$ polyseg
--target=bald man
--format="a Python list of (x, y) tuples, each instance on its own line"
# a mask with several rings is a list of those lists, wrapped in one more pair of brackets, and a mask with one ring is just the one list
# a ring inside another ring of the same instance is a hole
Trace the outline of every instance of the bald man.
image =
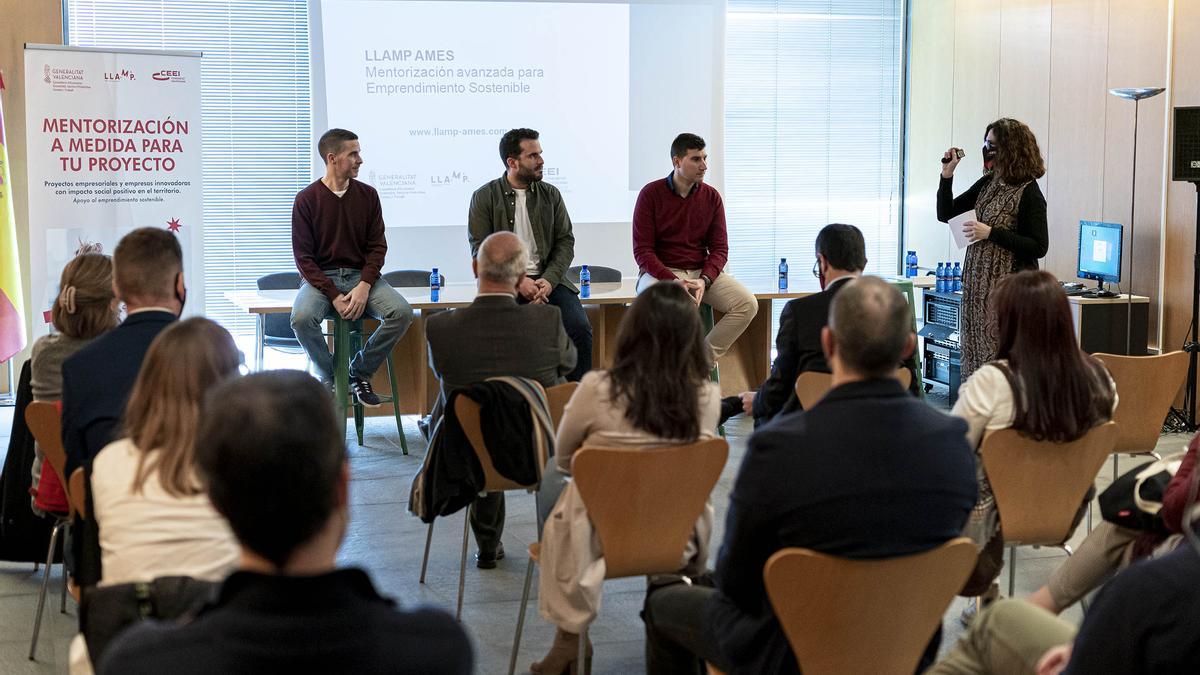
[[(518, 304), (518, 290), (526, 275), (527, 251), (520, 239), (511, 232), (497, 232), (484, 239), (472, 264), (478, 283), (478, 294), (470, 306), (429, 316), (426, 328), (430, 365), (440, 380), (440, 395), (433, 412), (435, 425), (451, 392), (492, 377), (515, 376), (533, 379), (548, 387), (561, 383), (576, 366), (576, 349), (563, 327), (559, 309), (551, 304)], [(491, 569), (504, 554), (500, 541), (504, 520), (503, 493), (492, 493), (475, 501), (470, 510), (470, 518), (479, 549), (476, 556), (477, 567)]]

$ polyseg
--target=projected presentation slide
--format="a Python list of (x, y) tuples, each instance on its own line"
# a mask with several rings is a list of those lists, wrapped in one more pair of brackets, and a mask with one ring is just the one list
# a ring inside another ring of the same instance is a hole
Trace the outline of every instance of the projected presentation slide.
[[(325, 126), (347, 128), (360, 135), (365, 163), (359, 178), (379, 190), (388, 227), (465, 225), (471, 192), (504, 172), (497, 145), (503, 132), (516, 126), (538, 129), (544, 150), (544, 179), (562, 191), (572, 219), (577, 222), (620, 222), (629, 220), (630, 6), (622, 3), (597, 3), (322, 0), (319, 7), (322, 54), (314, 59), (323, 70), (323, 95), (314, 95), (324, 107)], [(663, 176), (670, 169), (664, 159)]]

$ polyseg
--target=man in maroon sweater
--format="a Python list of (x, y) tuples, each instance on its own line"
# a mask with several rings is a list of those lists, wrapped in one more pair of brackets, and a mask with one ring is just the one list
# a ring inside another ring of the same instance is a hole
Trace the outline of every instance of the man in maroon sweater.
[(380, 200), (375, 189), (356, 180), (362, 161), (357, 134), (336, 127), (322, 135), (317, 148), (326, 164), (326, 175), (296, 194), (292, 217), (292, 240), (295, 262), (303, 280), (292, 310), (290, 325), (324, 381), (331, 382), (334, 364), (322, 332), (322, 322), (335, 311), (344, 319), (355, 320), (366, 314), (383, 322), (350, 363), (350, 388), (364, 406), (377, 407), (381, 401), (371, 388), (370, 378), (411, 324), (414, 316), (409, 303), (380, 276), (387, 248)]
[(638, 291), (658, 281), (673, 281), (684, 285), (699, 304), (702, 300), (724, 315), (706, 337), (716, 359), (722, 356), (747, 327), (757, 312), (757, 301), (747, 288), (723, 270), (728, 258), (728, 246), (723, 201), (716, 189), (703, 183), (707, 162), (704, 139), (694, 134), (684, 133), (676, 137), (671, 147), (673, 170), (666, 178), (653, 181), (642, 188), (636, 203), (633, 219), (633, 254), (639, 266)]

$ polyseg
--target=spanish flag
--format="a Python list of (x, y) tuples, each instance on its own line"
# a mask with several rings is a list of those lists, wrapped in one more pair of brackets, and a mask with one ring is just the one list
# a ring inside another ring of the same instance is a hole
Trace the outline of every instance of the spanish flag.
[(11, 188), (11, 177), (5, 140), (2, 95), (4, 88), (3, 77), (0, 73), (0, 362), (7, 361), (24, 348), (26, 339), (19, 253), (17, 245), (17, 235)]

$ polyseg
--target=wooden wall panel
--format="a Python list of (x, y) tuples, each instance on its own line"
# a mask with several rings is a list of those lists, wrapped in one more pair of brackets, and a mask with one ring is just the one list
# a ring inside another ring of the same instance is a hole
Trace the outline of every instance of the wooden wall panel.
[(1000, 67), (1000, 3), (990, 0), (960, 0), (956, 3), (955, 24), (952, 131), (954, 144), (963, 148), (969, 153), (956, 172), (956, 188), (962, 190), (978, 178), (981, 164), (979, 152), (986, 126), (997, 118), (1000, 109), (998, 82)]
[(911, 4), (909, 63), (909, 101), (906, 122), (906, 189), (908, 197), (904, 201), (906, 229), (906, 250), (917, 250), (921, 267), (936, 266), (937, 261), (949, 259), (953, 244), (946, 226), (936, 221), (935, 198), (940, 170), (939, 159), (943, 151), (954, 143), (952, 129), (954, 96), (946, 87), (954, 78), (955, 0), (924, 0)]
[[(998, 84), (999, 94), (999, 116), (1019, 119), (1031, 128), (1040, 144), (1045, 144), (1049, 131), (1051, 44), (1051, 5), (1043, 0), (1006, 0), (1000, 6), (1000, 63)], [(1046, 182), (1044, 177), (1039, 185), (1046, 192)]]
[[(3, 108), (6, 136), (6, 146), (9, 157), (15, 215), (17, 224), (18, 245), (21, 251), (23, 284), (28, 328), (31, 324), (33, 310), (29, 295), (30, 284), (26, 166), (25, 93), (23, 47), (25, 43), (62, 44), (62, 4), (57, 0), (0, 0), (0, 69), (3, 73), (6, 86), (3, 96)], [(28, 348), (14, 359), (14, 363), (21, 364), (28, 355)], [(6, 386), (6, 379), (0, 387)]]
[[(1111, 95), (1106, 98), (1105, 150), (1103, 209), (1103, 220), (1125, 224), (1126, 232), (1122, 279), (1123, 291), (1129, 288), (1131, 261), (1133, 292), (1151, 297), (1150, 317), (1154, 317), (1148, 337), (1151, 344), (1158, 344), (1157, 330), (1161, 209), (1163, 190), (1163, 141), (1168, 97), (1165, 93), (1139, 103), (1136, 209), (1134, 226), (1130, 232), (1131, 176), (1133, 168), (1133, 141), (1134, 103)], [(1109, 0), (1109, 30), (1106, 87), (1165, 86), (1167, 62), (1168, 3), (1142, 0)], [(1131, 243), (1133, 258), (1129, 255)]]
[(1052, 5), (1050, 107), (1048, 139), (1042, 144), (1047, 163), (1048, 211), (1050, 245), (1043, 267), (1064, 280), (1074, 280), (1076, 271), (1078, 222), (1081, 218), (1098, 219), (1102, 216), (1105, 145), (1104, 123), (1107, 101), (1105, 68), (1108, 36), (1108, 0), (1055, 0)]

